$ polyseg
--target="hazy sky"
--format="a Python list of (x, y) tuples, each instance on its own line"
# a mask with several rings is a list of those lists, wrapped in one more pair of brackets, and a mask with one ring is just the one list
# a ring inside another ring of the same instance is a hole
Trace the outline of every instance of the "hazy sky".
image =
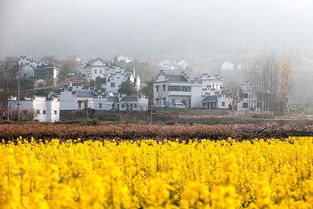
[(62, 56), (67, 55), (77, 55), (84, 58), (99, 57), (107, 58), (122, 53), (141, 58), (168, 55), (185, 56), (189, 54), (194, 56), (200, 53), (210, 53), (214, 54), (233, 53), (239, 50), (259, 50), (266, 48), (284, 47), (309, 52), (313, 49), (313, 0), (307, 0), (110, 0), (0, 0), (0, 59), (6, 56), (31, 55), (35, 56), (48, 55)]

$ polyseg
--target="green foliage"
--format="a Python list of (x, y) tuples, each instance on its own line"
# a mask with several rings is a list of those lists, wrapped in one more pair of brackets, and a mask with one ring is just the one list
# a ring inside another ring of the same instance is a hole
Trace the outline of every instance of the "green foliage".
[(118, 92), (121, 94), (124, 94), (128, 96), (134, 95), (138, 92), (137, 91), (135, 84), (128, 80), (127, 81), (123, 81), (121, 84), (119, 90), (118, 88)]
[(95, 89), (97, 90), (101, 90), (102, 88), (102, 84), (105, 84), (106, 82), (106, 78), (96, 77), (95, 84)]
[(153, 80), (150, 80), (145, 82), (145, 86), (141, 89), (141, 91), (146, 97), (150, 99), (151, 98), (152, 100), (153, 96)]

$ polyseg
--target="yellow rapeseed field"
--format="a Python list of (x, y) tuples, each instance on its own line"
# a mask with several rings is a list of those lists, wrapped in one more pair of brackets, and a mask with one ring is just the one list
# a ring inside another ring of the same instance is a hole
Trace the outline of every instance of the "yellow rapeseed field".
[(56, 139), (46, 142), (27, 142), (21, 139), (17, 143), (9, 142), (0, 144), (0, 208), (32, 208), (36, 209), (45, 208), (71, 208), (75, 209), (84, 208), (216, 208), (220, 209), (229, 208), (313, 208), (313, 137), (291, 137), (283, 141), (272, 139), (237, 142), (232, 139), (225, 141), (215, 141), (205, 140), (181, 143), (168, 141), (157, 142), (153, 140), (113, 142), (105, 141), (88, 141), (82, 142), (71, 140), (62, 143)]

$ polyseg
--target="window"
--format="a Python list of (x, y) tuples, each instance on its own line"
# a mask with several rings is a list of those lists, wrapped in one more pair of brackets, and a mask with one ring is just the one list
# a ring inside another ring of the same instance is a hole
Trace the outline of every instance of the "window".
[(99, 103), (99, 109), (102, 109), (102, 103)]
[(94, 70), (94, 73), (97, 74), (97, 70)]
[(168, 89), (170, 91), (181, 91), (181, 86), (169, 86)]
[(45, 115), (46, 114), (46, 110), (43, 110), (43, 114)]
[(40, 110), (38, 110), (37, 109), (36, 114), (40, 114)]
[(225, 107), (225, 102), (222, 102), (222, 107)]
[(134, 104), (134, 108), (137, 108), (137, 104)]
[(191, 92), (191, 87), (189, 86), (168, 86), (168, 91), (180, 91), (187, 92)]
[(154, 86), (156, 87), (156, 91), (159, 92), (159, 86), (158, 85)]
[(248, 98), (248, 94), (246, 93), (244, 93), (242, 94), (243, 98)]
[(248, 108), (248, 103), (243, 103), (243, 108)]
[(100, 70), (100, 74), (102, 74), (102, 70)]
[(212, 85), (212, 88), (216, 87), (215, 86), (214, 82)]
[(171, 102), (174, 106), (175, 102), (175, 99), (171, 99)]
[(166, 89), (166, 85), (161, 86), (163, 87), (163, 90), (165, 93)]
[(121, 107), (124, 108), (125, 108), (125, 104), (122, 104)]
[(112, 104), (112, 108), (113, 110), (115, 106), (113, 105), (115, 104)]
[(111, 82), (111, 87), (115, 87), (115, 83), (113, 82)]
[(182, 91), (187, 92), (191, 92), (191, 87), (189, 86), (182, 86)]
[(57, 111), (55, 109), (54, 114), (57, 115)]
[(82, 101), (78, 101), (78, 108), (81, 108), (82, 107), (81, 102)]

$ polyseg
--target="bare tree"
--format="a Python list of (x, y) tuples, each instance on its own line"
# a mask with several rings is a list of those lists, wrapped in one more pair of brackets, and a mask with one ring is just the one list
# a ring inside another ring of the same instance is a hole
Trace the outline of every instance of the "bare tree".
[(280, 58), (279, 63), (279, 100), (280, 98), (279, 112), (283, 114), (287, 112), (287, 110), (288, 98), (291, 86), (291, 62), (289, 57), (285, 55)]
[(255, 60), (249, 67), (248, 70), (248, 79), (252, 86), (256, 88), (257, 96), (257, 107), (264, 111), (270, 111), (278, 114), (282, 114), (286, 113), (290, 86), (290, 72), (291, 70), (290, 59), (286, 56), (279, 58), (273, 55), (272, 55)]

